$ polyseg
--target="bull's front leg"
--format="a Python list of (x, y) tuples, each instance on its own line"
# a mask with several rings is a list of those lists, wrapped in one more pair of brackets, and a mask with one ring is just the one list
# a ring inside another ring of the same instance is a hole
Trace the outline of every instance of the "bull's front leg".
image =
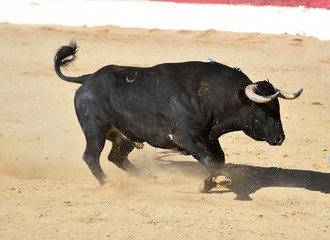
[(225, 162), (225, 157), (223, 152), (217, 139), (213, 141), (207, 140), (206, 141), (199, 135), (191, 136), (186, 136), (181, 139), (177, 139), (179, 144), (196, 159), (205, 166), (211, 175), (207, 178), (199, 185), (198, 190), (200, 192), (207, 192), (218, 185), (227, 186), (231, 184), (231, 180), (221, 174), (221, 169)]
[(205, 193), (209, 191), (213, 188), (217, 186), (218, 184), (221, 186), (228, 186), (232, 184), (231, 180), (227, 177), (223, 175), (219, 174), (221, 175), (215, 176), (211, 176), (205, 179), (200, 183), (198, 187), (198, 191), (202, 193)]
[(204, 155), (206, 156), (196, 156), (195, 158), (205, 166), (211, 174), (211, 176), (210, 176), (201, 182), (198, 188), (199, 193), (200, 192), (207, 192), (218, 185), (225, 186), (231, 185), (231, 180), (225, 176), (221, 174), (221, 169), (223, 166), (225, 162), (225, 156), (219, 144), (218, 140), (214, 140), (206, 143), (207, 147), (210, 152), (210, 156)]

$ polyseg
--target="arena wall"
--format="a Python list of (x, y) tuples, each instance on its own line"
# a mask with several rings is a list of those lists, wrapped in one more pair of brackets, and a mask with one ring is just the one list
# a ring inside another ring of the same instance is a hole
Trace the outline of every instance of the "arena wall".
[(286, 1), (264, 0), (252, 0), (248, 1), (238, 0), (190, 0), (186, 1), (178, 0), (148, 0), (33, 0), (0, 0), (0, 22), (7, 22), (17, 24), (48, 24), (78, 26), (89, 26), (112, 25), (128, 28), (166, 29), (181, 30), (207, 30), (212, 29), (221, 31), (242, 32), (254, 32), (268, 34), (297, 34), (316, 37), (322, 40), (330, 40), (330, 18), (329, 1), (319, 0), (290, 0)]

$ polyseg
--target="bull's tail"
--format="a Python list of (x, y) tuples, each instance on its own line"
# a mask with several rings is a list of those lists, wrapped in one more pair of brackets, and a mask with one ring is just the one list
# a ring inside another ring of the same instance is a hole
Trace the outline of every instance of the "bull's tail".
[[(57, 52), (54, 58), (55, 67), (55, 71), (60, 78), (66, 81), (76, 83), (82, 84), (87, 78), (90, 74), (77, 77), (71, 77), (63, 75), (60, 68), (61, 67), (65, 66), (72, 62), (76, 59), (76, 55), (78, 48), (77, 44), (75, 41), (71, 41), (67, 46), (62, 46)], [(72, 57), (68, 59), (67, 60), (68, 57)]]

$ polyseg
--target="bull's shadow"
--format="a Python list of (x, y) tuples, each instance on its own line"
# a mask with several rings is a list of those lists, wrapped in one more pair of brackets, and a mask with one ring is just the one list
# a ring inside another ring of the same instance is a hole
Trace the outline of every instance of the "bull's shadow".
[[(269, 187), (290, 187), (307, 189), (313, 191), (317, 191), (328, 194), (330, 193), (330, 174), (312, 171), (302, 170), (295, 170), (272, 167), (257, 167), (246, 165), (227, 163), (223, 168), (223, 174), (229, 177), (233, 181), (233, 185), (226, 187), (236, 194), (236, 200), (252, 200), (249, 195), (262, 188)], [(185, 161), (172, 161), (164, 160), (164, 156), (168, 156), (169, 152), (163, 152), (164, 155), (162, 155), (156, 160), (167, 164), (162, 164), (162, 168), (165, 167), (170, 171), (172, 169), (179, 169), (186, 174), (196, 176), (196, 174), (202, 178), (208, 175), (206, 170), (199, 162)], [(223, 193), (220, 191), (210, 191), (209, 194)]]

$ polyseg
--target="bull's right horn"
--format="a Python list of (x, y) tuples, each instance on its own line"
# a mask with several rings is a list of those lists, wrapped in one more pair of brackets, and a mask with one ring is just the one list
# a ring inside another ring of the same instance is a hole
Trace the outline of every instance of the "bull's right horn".
[(248, 98), (253, 101), (259, 103), (266, 103), (271, 101), (277, 97), (280, 93), (280, 91), (278, 91), (274, 94), (269, 96), (261, 96), (257, 94), (256, 95), (257, 88), (257, 84), (249, 84), (245, 89), (245, 93)]
[(275, 91), (279, 91), (280, 93), (278, 97), (288, 100), (292, 100), (295, 99), (300, 96), (303, 91), (302, 87), (299, 91), (298, 91), (294, 93), (288, 93), (283, 91), (276, 88), (275, 89), (274, 87)]

